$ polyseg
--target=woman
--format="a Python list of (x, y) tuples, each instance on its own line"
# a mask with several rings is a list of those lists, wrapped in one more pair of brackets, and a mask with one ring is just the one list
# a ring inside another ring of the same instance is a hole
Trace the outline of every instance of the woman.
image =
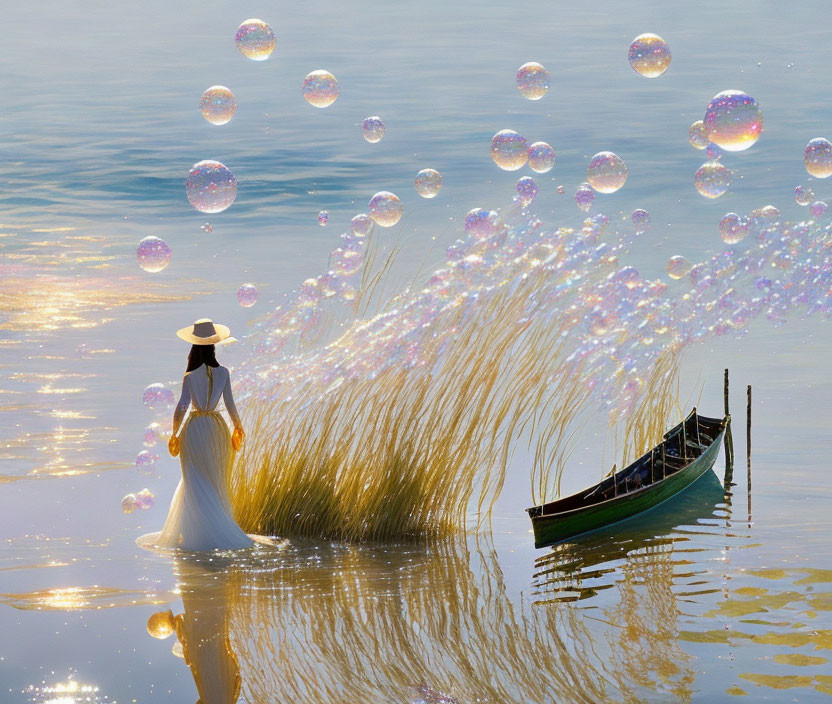
[[(180, 399), (174, 412), (173, 431), (169, 444), (170, 454), (180, 456), (182, 477), (176, 489), (166, 521), (161, 532), (147, 535), (140, 539), (140, 544), (197, 551), (220, 549), (236, 549), (250, 546), (254, 543), (240, 528), (233, 518), (229, 495), (228, 482), (233, 460), (232, 444), (235, 451), (240, 447), (244, 434), (240, 419), (233, 399), (229, 371), (217, 363), (214, 344), (231, 340), (229, 329), (208, 319), (202, 319), (176, 333), (180, 338), (192, 344)], [(226, 423), (216, 408), (221, 395), (234, 425), (234, 435), (230, 435)], [(182, 426), (182, 421), (190, 404), (193, 408)]]

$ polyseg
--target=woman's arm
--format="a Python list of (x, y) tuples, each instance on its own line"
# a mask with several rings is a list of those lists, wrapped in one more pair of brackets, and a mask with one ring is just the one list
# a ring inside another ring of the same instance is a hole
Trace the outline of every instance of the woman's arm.
[(230, 372), (223, 390), (223, 398), (225, 406), (233, 423), (236, 431), (238, 429), (242, 432), (242, 423), (234, 401), (230, 378)]
[(186, 374), (183, 378), (181, 395), (174, 412), (173, 423), (173, 430), (172, 435), (176, 436), (185, 415), (190, 404), (191, 398), (191, 393), (190, 389), (189, 376)]

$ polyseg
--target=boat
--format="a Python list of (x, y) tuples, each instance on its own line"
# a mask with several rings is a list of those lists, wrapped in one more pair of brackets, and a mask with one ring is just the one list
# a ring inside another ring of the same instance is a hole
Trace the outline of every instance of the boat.
[(630, 518), (656, 507), (680, 493), (711, 471), (718, 455), (720, 445), (729, 426), (730, 417), (716, 418), (700, 416), (695, 408), (682, 422), (667, 432), (660, 444), (625, 468), (612, 474), (597, 484), (570, 496), (527, 509), (533, 528), (536, 548), (552, 545)]

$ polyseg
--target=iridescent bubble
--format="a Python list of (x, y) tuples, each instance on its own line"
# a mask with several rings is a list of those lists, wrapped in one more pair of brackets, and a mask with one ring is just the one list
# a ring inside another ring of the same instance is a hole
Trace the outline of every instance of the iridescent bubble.
[(372, 233), (374, 226), (374, 221), (369, 215), (361, 213), (355, 216), (351, 220), (351, 228), (352, 232), (356, 237), (361, 238), (365, 237)]
[(689, 130), (689, 143), (695, 148), (701, 150), (705, 149), (708, 145), (710, 141), (705, 130), (704, 122), (701, 119), (692, 124)]
[(595, 196), (593, 191), (589, 183), (582, 183), (576, 191), (574, 198), (579, 208), (583, 211), (588, 212), (592, 206)]
[(804, 161), (806, 169), (809, 174), (818, 178), (826, 178), (832, 175), (832, 143), (824, 138), (821, 137), (817, 138), (813, 138), (806, 146), (804, 154)]
[(258, 296), (258, 290), (253, 284), (247, 283), (240, 287), (237, 292), (237, 300), (242, 307), (248, 308), (253, 306), (257, 302)]
[(186, 193), (189, 201), (194, 208), (203, 213), (218, 213), (227, 209), (235, 201), (237, 194), (237, 180), (232, 172), (220, 162), (211, 160), (203, 160), (194, 165), (190, 171), (186, 183)]
[(536, 142), (529, 146), (527, 153), (529, 167), (534, 171), (538, 173), (545, 173), (549, 171), (553, 168), (555, 161), (555, 151), (550, 145), (544, 142)]
[(631, 215), (631, 221), (635, 229), (636, 234), (641, 234), (646, 233), (650, 226), (650, 215), (645, 209), (635, 209)]
[(145, 271), (152, 273), (157, 273), (163, 270), (167, 267), (171, 257), (171, 249), (164, 240), (154, 236), (148, 236), (141, 240), (137, 248), (136, 255), (139, 266)]
[(519, 92), (526, 98), (530, 100), (538, 100), (544, 96), (550, 87), (550, 77), (548, 71), (540, 64), (536, 62), (529, 62), (522, 65), (518, 70), (516, 76), (516, 81)]
[(383, 227), (391, 227), (398, 223), (403, 214), (403, 207), (400, 200), (395, 194), (386, 191), (382, 191), (375, 194), (369, 202), (369, 213), (373, 220), (379, 225)]
[(136, 494), (136, 506), (138, 509), (145, 510), (152, 508), (155, 502), (155, 496), (149, 489), (145, 488)]
[(678, 280), (687, 275), (691, 269), (691, 264), (684, 256), (676, 255), (669, 258), (666, 269), (668, 276), (673, 279)]
[(131, 493), (126, 494), (121, 501), (121, 508), (124, 514), (128, 515), (133, 513), (137, 509), (136, 502), (136, 496)]
[(637, 73), (648, 78), (655, 78), (663, 74), (669, 66), (671, 61), (671, 52), (665, 41), (657, 35), (650, 33), (640, 35), (634, 39), (629, 48), (628, 59), (631, 66)]
[(709, 140), (727, 151), (735, 152), (747, 149), (757, 141), (763, 129), (763, 117), (756, 101), (750, 96), (743, 92), (735, 90), (728, 90), (717, 94), (708, 104), (703, 120)]
[(695, 174), (694, 179), (695, 186), (699, 193), (705, 197), (712, 199), (717, 198), (727, 191), (731, 182), (731, 171), (718, 162), (707, 162), (700, 167)]
[(149, 384), (144, 390), (142, 396), (143, 404), (152, 411), (167, 410), (175, 404), (174, 392), (160, 383)]
[(719, 146), (714, 143), (709, 143), (706, 148), (705, 153), (706, 157), (708, 161), (715, 161), (720, 159), (723, 154), (723, 150)]
[(347, 277), (351, 276), (359, 271), (363, 263), (363, 254), (353, 250), (347, 250), (342, 248), (338, 248), (330, 254), (330, 270), (336, 274), (343, 277)]
[(562, 195), (563, 194), (565, 193), (565, 190), (563, 185), (558, 185), (556, 191), (557, 189), (557, 193)]
[(593, 156), (587, 168), (587, 181), (598, 192), (607, 194), (616, 192), (625, 184), (628, 174), (628, 170), (622, 159), (612, 152), (606, 151), (597, 153)]
[(173, 644), (171, 649), (171, 653), (176, 657), (184, 659), (185, 657), (184, 653), (184, 649), (180, 641), (176, 640)]
[(519, 201), (524, 205), (529, 205), (534, 199), (538, 193), (539, 189), (535, 181), (530, 176), (524, 176), (517, 181), (516, 188)]
[(276, 45), (276, 37), (269, 25), (261, 20), (253, 18), (245, 21), (240, 25), (235, 35), (235, 43), (239, 51), (246, 57), (255, 61), (264, 61), (270, 56)]
[(149, 474), (153, 472), (159, 457), (148, 450), (143, 450), (137, 454), (135, 463), (137, 470), (144, 474)]
[(795, 201), (801, 206), (808, 206), (815, 200), (815, 194), (812, 188), (808, 186), (799, 185), (795, 187), (794, 192)]
[(326, 226), (328, 221), (329, 214), (327, 210), (323, 210), (318, 213), (317, 219), (320, 226)]
[(415, 188), (418, 194), (423, 197), (428, 199), (433, 198), (438, 194), (442, 186), (443, 182), (441, 174), (437, 171), (433, 169), (427, 168), (419, 171), (416, 176), (414, 182)]
[(150, 636), (157, 639), (165, 639), (174, 633), (174, 621), (172, 612), (169, 610), (157, 612), (151, 615), (147, 622), (147, 631)]
[(202, 95), (200, 102), (200, 110), (204, 118), (210, 123), (216, 125), (222, 125), (227, 123), (234, 117), (238, 106), (236, 98), (231, 90), (224, 86), (217, 85), (209, 87)]
[(810, 209), (813, 215), (818, 218), (825, 214), (828, 208), (828, 206), (826, 202), (819, 200), (811, 203)]
[(382, 140), (385, 133), (385, 124), (379, 116), (371, 116), (364, 119), (362, 126), (363, 135), (365, 140), (370, 143), (376, 143)]
[(467, 234), (479, 240), (483, 240), (496, 234), (499, 226), (499, 215), (494, 211), (486, 211), (480, 208), (475, 208), (467, 213), (465, 220), (465, 229)]
[(207, 222), (200, 226), (200, 229), (207, 233), (211, 233), (213, 230), (213, 226), (209, 223)]
[(491, 144), (491, 155), (494, 162), (503, 170), (512, 171), (522, 168), (526, 163), (528, 159), (527, 143), (526, 139), (514, 131), (506, 129), (500, 131), (493, 136)]
[(722, 240), (729, 245), (738, 243), (747, 235), (748, 229), (748, 224), (738, 213), (728, 212), (719, 222), (719, 230)]
[(325, 108), (333, 104), (339, 95), (338, 81), (332, 74), (325, 70), (320, 69), (311, 72), (305, 78), (302, 84), (302, 89), (304, 97), (308, 103), (317, 108)]
[(156, 422), (151, 422), (144, 431), (143, 443), (145, 447), (152, 447), (165, 438), (166, 434), (160, 423)]

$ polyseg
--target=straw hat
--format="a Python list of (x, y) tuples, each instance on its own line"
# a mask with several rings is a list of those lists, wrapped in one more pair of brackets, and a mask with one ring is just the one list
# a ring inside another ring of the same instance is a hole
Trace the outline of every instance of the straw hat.
[(208, 345), (228, 343), (235, 341), (236, 339), (231, 337), (229, 328), (223, 325), (213, 323), (210, 319), (204, 318), (194, 322), (193, 326), (188, 326), (177, 331), (177, 336), (185, 341), (195, 345)]

